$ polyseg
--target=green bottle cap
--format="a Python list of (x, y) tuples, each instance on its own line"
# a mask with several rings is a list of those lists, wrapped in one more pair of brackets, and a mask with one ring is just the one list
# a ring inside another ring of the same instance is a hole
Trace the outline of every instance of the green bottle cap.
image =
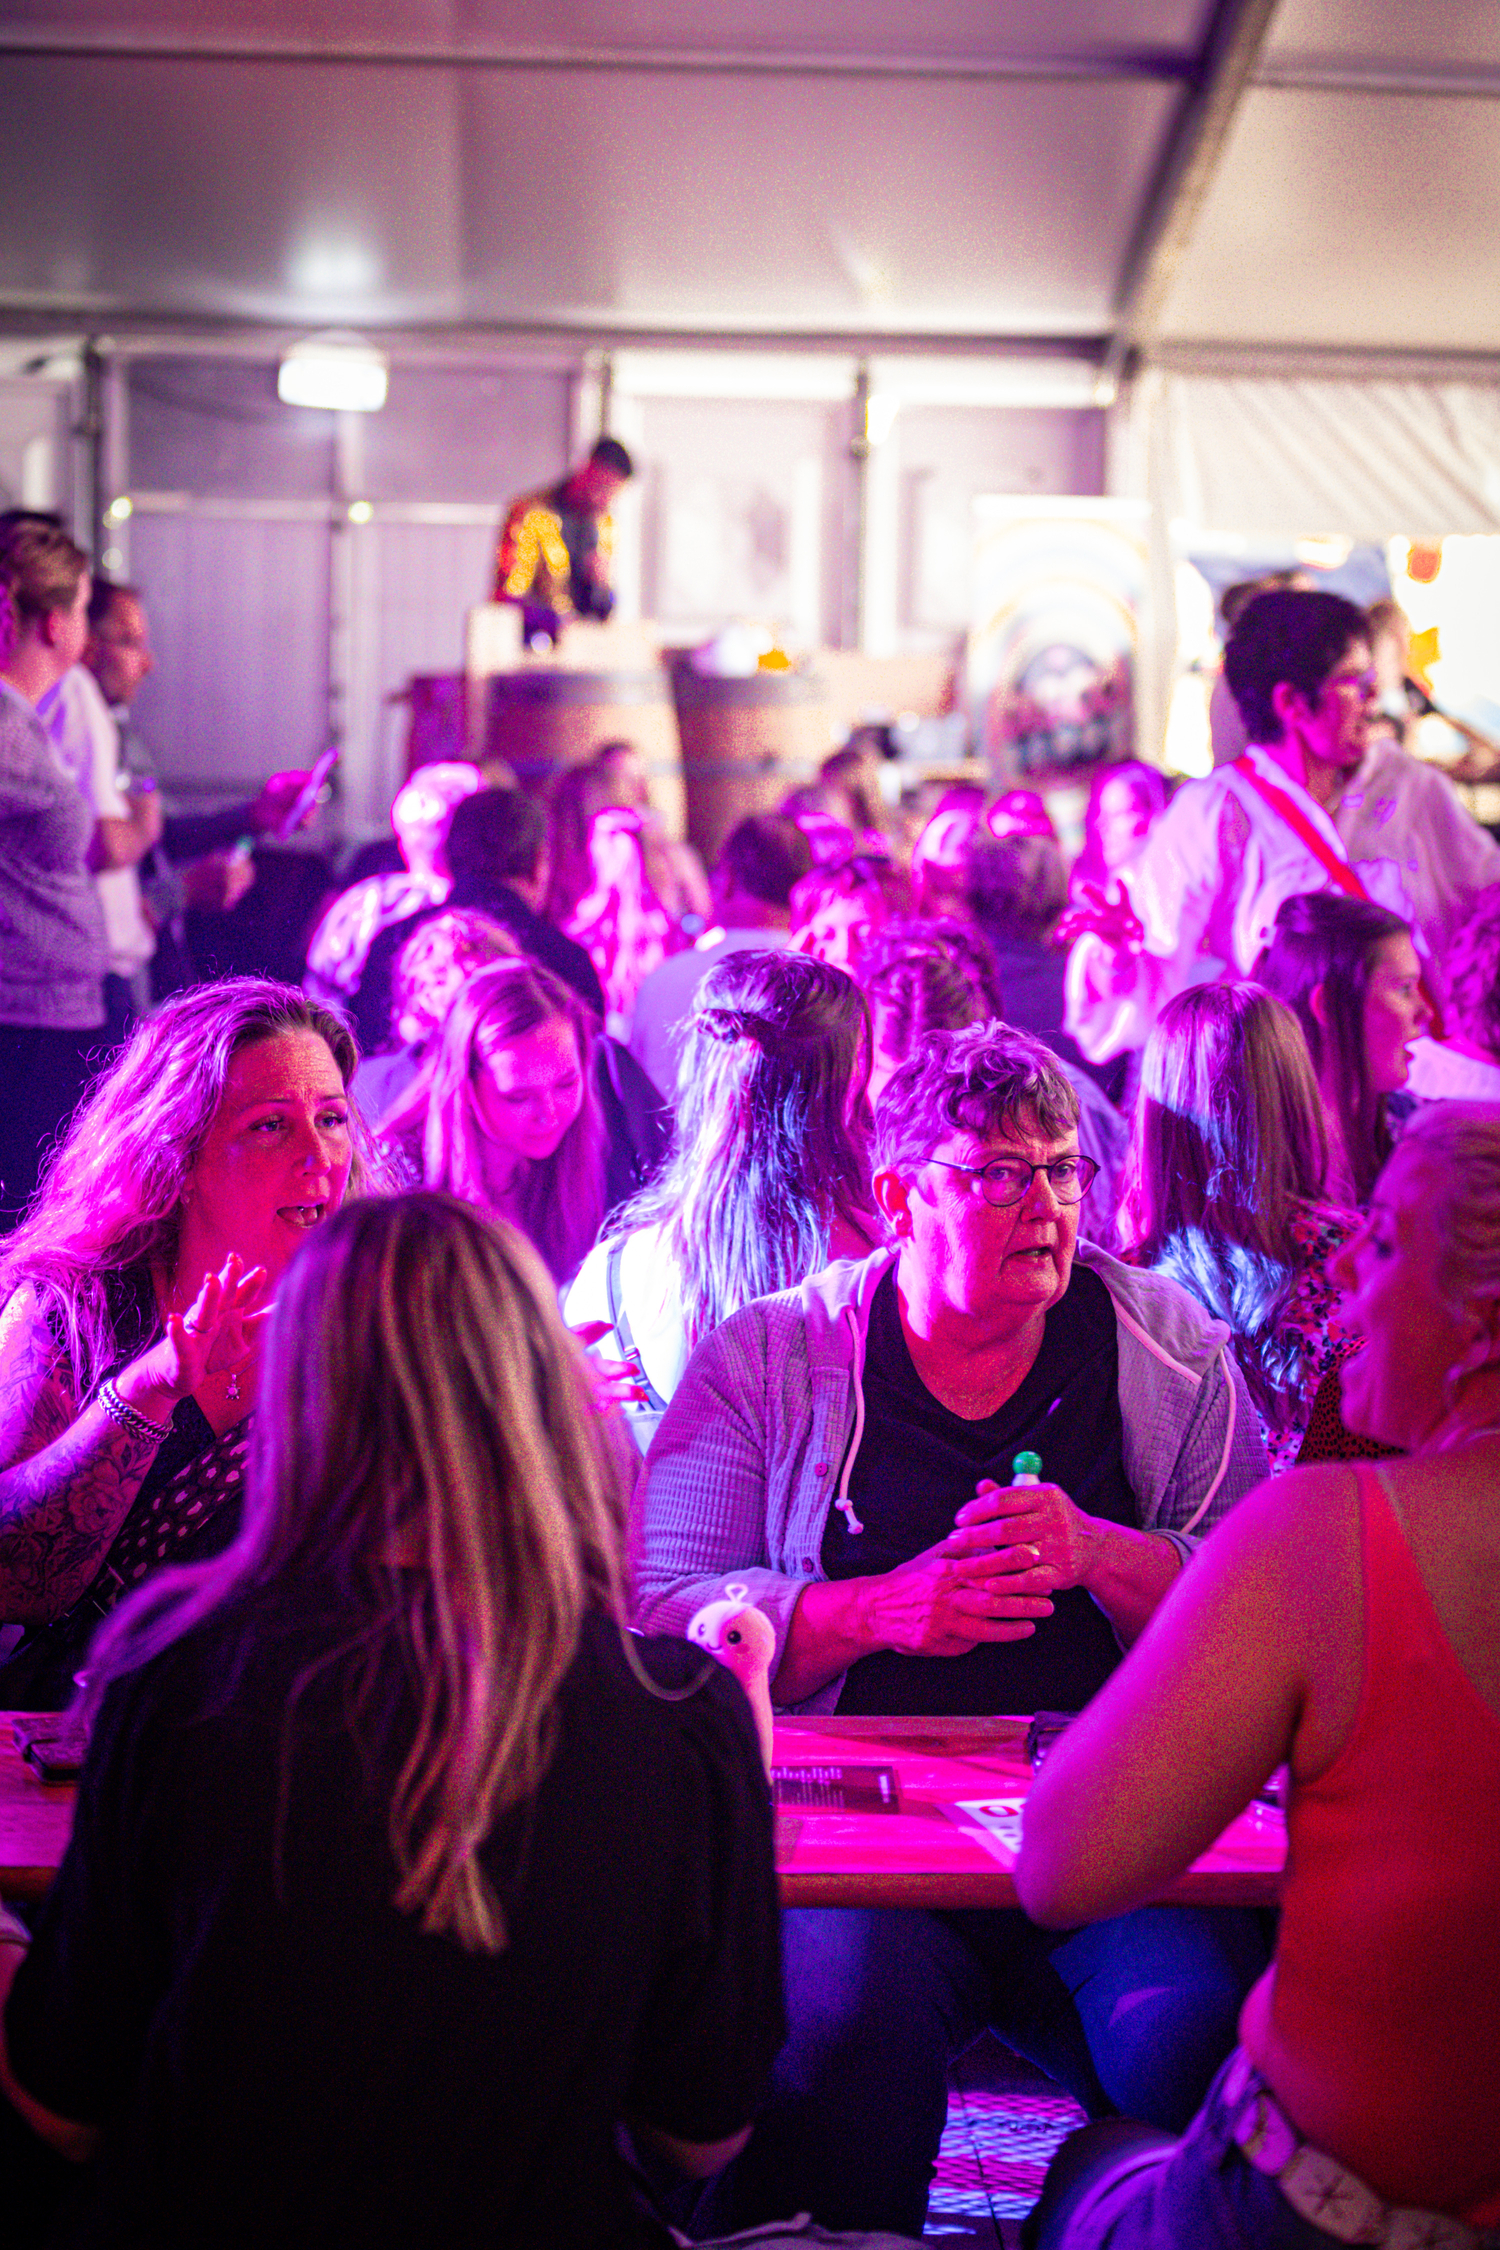
[(1017, 1478), (1024, 1476), (1040, 1477), (1043, 1465), (1041, 1457), (1033, 1451), (1022, 1451), (1015, 1456), (1013, 1462), (1013, 1476)]

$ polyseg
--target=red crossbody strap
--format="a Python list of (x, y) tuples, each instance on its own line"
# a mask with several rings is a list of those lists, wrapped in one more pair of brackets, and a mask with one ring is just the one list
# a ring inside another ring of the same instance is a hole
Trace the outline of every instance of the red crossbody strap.
[(1317, 859), (1331, 878), (1347, 895), (1371, 903), (1366, 889), (1354, 868), (1345, 860), (1339, 857), (1298, 806), (1287, 794), (1264, 779), (1246, 757), (1233, 760), (1234, 770), (1250, 783), (1264, 801), (1292, 830)]
[[(1335, 883), (1347, 896), (1374, 904), (1356, 870), (1347, 861), (1340, 859), (1298, 806), (1286, 793), (1264, 779), (1246, 756), (1233, 760), (1233, 769), (1253, 787), (1265, 803), (1293, 830)], [(1443, 1015), (1434, 986), (1424, 970), (1419, 984), (1432, 1018), (1430, 1037), (1440, 1041), (1446, 1036)]]

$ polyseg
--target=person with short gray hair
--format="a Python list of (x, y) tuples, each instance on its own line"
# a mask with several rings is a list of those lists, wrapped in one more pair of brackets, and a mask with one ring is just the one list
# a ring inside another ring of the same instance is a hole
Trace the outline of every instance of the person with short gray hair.
[[(700, 1606), (743, 1584), (776, 1630), (772, 1698), (782, 1707), (871, 1714), (971, 1714), (1081, 1709), (1142, 1630), (1202, 1533), (1265, 1473), (1265, 1452), (1222, 1326), (1169, 1280), (1127, 1268), (1077, 1234), (1094, 1167), (1078, 1152), (1076, 1095), (1046, 1047), (992, 1023), (926, 1034), (877, 1105), (874, 1193), (887, 1244), (731, 1315), (693, 1353), (647, 1459), (640, 1512), (639, 1616), (647, 1631), (683, 1631)], [(829, 2226), (882, 2226), (919, 2235), (943, 2121), (945, 2064), (986, 2022), (1048, 2069), (1092, 2112), (1186, 2120), (1233, 2042), (1238, 2009), (1264, 1958), (1236, 1916), (1156, 1907), (1069, 1937), (1036, 1932), (1014, 1911), (943, 1916), (801, 1910), (784, 1918), (792, 2033), (769, 2110), (715, 2198), (713, 2225), (749, 2224), (793, 2203)]]

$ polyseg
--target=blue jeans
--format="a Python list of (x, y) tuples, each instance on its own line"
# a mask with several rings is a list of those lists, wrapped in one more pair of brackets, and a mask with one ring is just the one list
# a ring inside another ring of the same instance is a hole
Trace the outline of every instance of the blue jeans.
[(1248, 1911), (1153, 1907), (1069, 1933), (1039, 1930), (1018, 1911), (925, 1912), (916, 1910), (800, 1909), (783, 1914), (788, 2035), (749, 2146), (714, 2186), (695, 2217), (695, 2233), (726, 2233), (804, 2209), (829, 2228), (883, 2228), (920, 2238), (945, 2117), (947, 2066), (988, 2026), (1069, 2090), (1092, 2117), (1124, 2112), (1175, 2132), (1184, 2128), (1237, 2037), (1238, 2010), (1271, 1950), (1259, 1916)]
[(1182, 2140), (1153, 2148), (1155, 2136), (1127, 2126), (1086, 2129), (1063, 2145), (1023, 2239), (1034, 2250), (1329, 2250), (1330, 2238), (1289, 2206), (1276, 2183), (1246, 2162), (1232, 2138), (1230, 2115), (1220, 2104), (1218, 2082)]

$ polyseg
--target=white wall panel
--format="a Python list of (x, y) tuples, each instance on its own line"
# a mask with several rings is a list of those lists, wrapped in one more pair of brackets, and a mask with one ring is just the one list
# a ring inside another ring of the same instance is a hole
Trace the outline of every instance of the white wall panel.
[(400, 695), (412, 675), (462, 671), (464, 659), (464, 626), (467, 610), (488, 595), (496, 531), (495, 524), (451, 525), (379, 521), (351, 532), (355, 554), (355, 584), (360, 597), (355, 640), (356, 708), (367, 714), (367, 725), (350, 746), (343, 812), (352, 826), (378, 829), (385, 825), (391, 800), (404, 775), (408, 707), (389, 699)]
[(271, 770), (310, 763), (326, 738), (329, 538), (326, 522), (246, 520), (243, 515), (137, 513), (132, 522), (131, 571), (148, 605), (158, 667), (138, 698), (136, 718), (162, 777), (181, 785), (184, 801), (204, 803), (250, 793)]
[(852, 499), (848, 406), (748, 399), (650, 398), (640, 403), (643, 483), (643, 604), (668, 632), (697, 635), (737, 616), (765, 620), (804, 645), (840, 640), (844, 511)]
[(944, 407), (903, 408), (886, 443), (900, 481), (900, 526), (893, 595), (900, 648), (915, 650), (967, 631), (970, 623), (970, 567), (974, 497), (985, 494), (1093, 494), (1104, 490), (1104, 416), (1093, 410)]

